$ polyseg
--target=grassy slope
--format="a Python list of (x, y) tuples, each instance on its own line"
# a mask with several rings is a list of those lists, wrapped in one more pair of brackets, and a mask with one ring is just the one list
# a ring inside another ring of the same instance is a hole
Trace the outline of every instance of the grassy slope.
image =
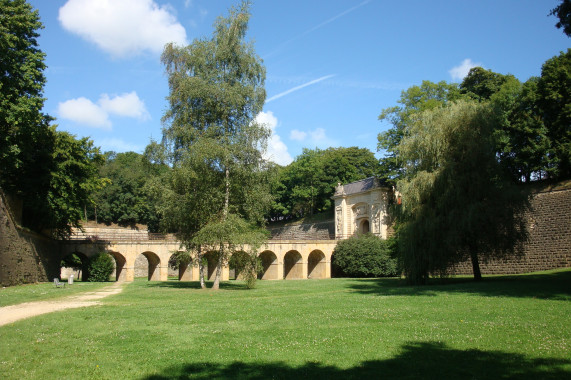
[(197, 290), (195, 283), (137, 281), (127, 286), (123, 293), (105, 299), (103, 305), (40, 316), (0, 328), (0, 371), (5, 379), (20, 378), (184, 379), (241, 378), (509, 378), (571, 378), (571, 270), (530, 275), (487, 278), (479, 285), (467, 279), (452, 279), (423, 287), (407, 287), (396, 279), (366, 280), (339, 279), (259, 282), (256, 290), (244, 290), (239, 282), (229, 282), (218, 292)]

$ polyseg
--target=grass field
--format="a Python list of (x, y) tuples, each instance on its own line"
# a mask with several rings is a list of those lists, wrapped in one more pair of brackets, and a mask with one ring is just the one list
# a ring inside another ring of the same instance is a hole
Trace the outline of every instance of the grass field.
[[(95, 291), (109, 284), (103, 283), (79, 282), (76, 280), (72, 286), (60, 287), (56, 288), (53, 283), (43, 283), (9, 287), (0, 289), (0, 307), (17, 304), (25, 302), (31, 302), (57, 299), (89, 291)], [(62, 281), (66, 283), (68, 281)]]
[(527, 275), (485, 278), (480, 284), (461, 278), (437, 281), (426, 287), (407, 287), (399, 279), (338, 279), (258, 282), (258, 289), (246, 290), (241, 282), (226, 282), (220, 291), (201, 291), (195, 283), (137, 281), (127, 285), (121, 294), (106, 298), (100, 306), (48, 314), (0, 327), (0, 376), (4, 379), (117, 379), (314, 378), (364, 379), (371, 378), (399, 379), (403, 378), (468, 379), (506, 378), (515, 379), (571, 378), (571, 269)]

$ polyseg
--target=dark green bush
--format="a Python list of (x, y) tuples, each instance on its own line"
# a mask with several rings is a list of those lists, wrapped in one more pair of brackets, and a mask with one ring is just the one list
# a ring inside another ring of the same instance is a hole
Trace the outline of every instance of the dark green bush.
[(109, 276), (113, 273), (114, 269), (114, 259), (107, 253), (103, 252), (97, 254), (89, 259), (89, 274), (88, 281), (93, 282), (102, 282), (109, 281)]
[(349, 277), (384, 277), (395, 276), (397, 273), (397, 261), (392, 254), (392, 244), (372, 234), (360, 234), (345, 240), (340, 240), (334, 250), (332, 260), (337, 275)]

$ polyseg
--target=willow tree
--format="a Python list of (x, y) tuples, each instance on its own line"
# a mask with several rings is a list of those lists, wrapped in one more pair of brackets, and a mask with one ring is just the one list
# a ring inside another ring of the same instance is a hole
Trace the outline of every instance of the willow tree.
[(470, 101), (461, 101), (423, 112), (407, 129), (405, 135), (397, 147), (398, 156), (404, 168), (404, 174), (396, 186), (402, 194), (402, 208), (398, 217), (401, 223), (398, 237), (401, 262), (409, 283), (424, 283), (430, 274), (442, 274), (459, 262), (471, 260), (475, 280), (481, 279), (480, 261), (511, 256), (520, 252), (521, 244), (527, 236), (524, 213), (529, 205), (528, 197), (512, 179), (497, 159), (493, 132), (497, 123), (497, 117), (489, 104)]
[[(165, 216), (189, 250), (199, 248), (199, 264), (202, 252), (215, 251), (218, 257), (213, 288), (219, 288), (222, 267), (234, 249), (242, 249), (247, 242), (254, 246), (261, 245), (263, 217), (271, 200), (264, 176), (264, 162), (262, 155), (270, 130), (255, 122), (256, 115), (261, 112), (265, 101), (265, 69), (252, 44), (245, 41), (249, 16), (250, 2), (243, 2), (240, 6), (231, 8), (228, 17), (219, 17), (215, 23), (213, 37), (196, 40), (186, 48), (167, 43), (161, 58), (166, 70), (170, 92), (168, 99), (170, 106), (163, 118), (163, 144), (167, 149), (174, 173), (170, 181), (170, 205), (165, 208)], [(238, 229), (234, 228), (238, 220), (243, 221)]]

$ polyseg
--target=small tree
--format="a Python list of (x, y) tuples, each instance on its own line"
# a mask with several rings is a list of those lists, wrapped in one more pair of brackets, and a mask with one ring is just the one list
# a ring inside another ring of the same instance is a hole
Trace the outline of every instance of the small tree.
[(343, 275), (350, 277), (385, 277), (397, 275), (397, 261), (393, 256), (388, 242), (372, 234), (359, 234), (348, 239), (340, 241), (336, 246), (333, 253), (333, 265), (340, 269)]
[(88, 269), (89, 275), (88, 281), (93, 282), (104, 282), (108, 281), (114, 269), (114, 261), (112, 257), (107, 253), (101, 252), (90, 258)]

